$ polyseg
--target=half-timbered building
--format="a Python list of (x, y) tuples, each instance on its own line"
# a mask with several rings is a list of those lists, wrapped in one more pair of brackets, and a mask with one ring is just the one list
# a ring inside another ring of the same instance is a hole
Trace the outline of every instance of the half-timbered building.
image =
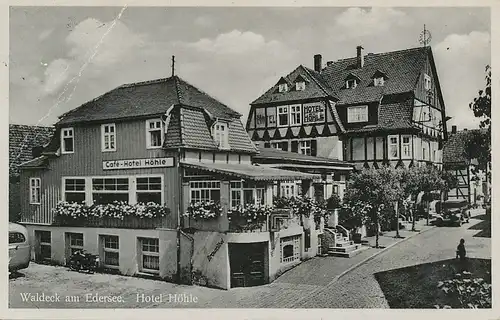
[[(285, 270), (316, 254), (322, 226), (312, 219), (300, 220), (286, 212), (253, 222), (252, 228), (246, 225), (251, 218), (238, 220), (229, 213), (235, 208), (246, 206), (265, 207), (273, 204), (273, 189), (276, 182), (301, 181), (301, 194), (312, 196), (311, 181), (318, 175), (253, 165), (252, 158), (258, 151), (246, 133), (240, 119), (240, 114), (176, 76), (164, 79), (123, 85), (62, 115), (55, 125), (55, 134), (40, 156), (21, 165), (21, 195), (22, 221), (27, 227), (33, 239), (33, 259), (64, 265), (74, 250), (83, 249), (100, 256), (103, 268), (128, 275), (152, 275), (169, 280), (225, 288), (267, 283)], [(168, 208), (167, 215), (153, 215), (144, 206)], [(75, 214), (64, 219), (59, 216), (70, 211)], [(69, 207), (60, 209), (61, 201)]]
[(258, 141), (262, 146), (309, 155), (325, 157), (353, 162), (357, 168), (377, 168), (384, 164), (396, 167), (419, 165), (427, 162), (442, 166), (442, 142), (447, 139), (445, 106), (431, 47), (423, 47), (383, 53), (363, 53), (363, 48), (358, 45), (355, 57), (327, 62), (324, 67), (321, 55), (314, 55), (314, 70), (301, 65), (289, 74), (280, 78), (278, 82), (261, 96), (252, 102), (246, 127), (253, 141)]

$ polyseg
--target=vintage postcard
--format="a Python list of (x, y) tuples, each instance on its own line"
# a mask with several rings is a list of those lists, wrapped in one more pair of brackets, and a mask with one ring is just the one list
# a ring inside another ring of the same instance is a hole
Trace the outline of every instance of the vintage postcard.
[(45, 310), (55, 318), (76, 318), (75, 310), (94, 310), (85, 317), (133, 316), (129, 309), (175, 309), (178, 318), (185, 309), (252, 309), (238, 317), (252, 318), (255, 309), (267, 309), (267, 317), (282, 309), (324, 311), (350, 309), (424, 309), (438, 315), (441, 309), (476, 309), (477, 315), (492, 311), (492, 202), (491, 125), (492, 6), (314, 6), (300, 7), (293, 3), (252, 7), (230, 5), (211, 7), (189, 6), (88, 5), (34, 6), (10, 4), (8, 11), (8, 54), (4, 69), (8, 70), (8, 165), (8, 253), (7, 313), (14, 318), (40, 317)]

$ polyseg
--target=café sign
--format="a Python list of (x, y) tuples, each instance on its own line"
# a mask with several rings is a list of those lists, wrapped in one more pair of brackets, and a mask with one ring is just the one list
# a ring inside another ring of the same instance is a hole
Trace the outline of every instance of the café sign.
[(103, 170), (124, 169), (148, 168), (169, 167), (174, 167), (174, 157), (165, 157), (163, 158), (154, 158), (138, 159), (116, 160), (109, 160), (103, 161)]

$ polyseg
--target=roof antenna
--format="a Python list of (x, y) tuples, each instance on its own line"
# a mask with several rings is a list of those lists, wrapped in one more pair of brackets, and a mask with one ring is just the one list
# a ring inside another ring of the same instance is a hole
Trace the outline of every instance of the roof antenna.
[(430, 31), (426, 29), (426, 25), (424, 23), (424, 28), (419, 37), (419, 43), (423, 45), (425, 49), (425, 47), (431, 42), (432, 37)]
[(172, 78), (175, 74), (175, 57), (176, 56), (172, 55), (172, 63), (171, 68)]

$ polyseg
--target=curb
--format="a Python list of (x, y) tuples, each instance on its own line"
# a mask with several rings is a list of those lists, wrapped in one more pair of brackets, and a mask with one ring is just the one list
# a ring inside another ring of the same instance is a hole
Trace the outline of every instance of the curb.
[(307, 297), (309, 297), (315, 294), (336, 282), (342, 277), (356, 269), (365, 263), (369, 261), (398, 244), (402, 243), (418, 235), (420, 235), (436, 228), (436, 226), (431, 226), (430, 228), (411, 235), (400, 240), (395, 242), (379, 251), (375, 252), (375, 253), (352, 266), (345, 270), (343, 272), (336, 276), (329, 282), (324, 286), (319, 287), (315, 289), (308, 294), (293, 302), (293, 304), (288, 306), (284, 306), (281, 308), (293, 308), (293, 306), (302, 301)]

